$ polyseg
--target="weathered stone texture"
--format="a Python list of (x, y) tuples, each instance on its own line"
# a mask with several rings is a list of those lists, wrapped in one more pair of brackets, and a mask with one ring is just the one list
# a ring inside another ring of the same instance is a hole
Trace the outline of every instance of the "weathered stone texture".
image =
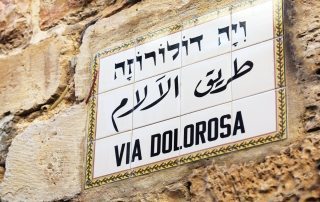
[[(12, 139), (15, 134), (14, 121), (13, 122), (14, 116), (12, 115), (8, 115), (10, 116), (5, 116), (4, 118), (0, 119), (0, 166), (4, 167), (6, 157), (7, 155), (8, 149), (11, 144)], [(1, 176), (0, 178), (1, 180)]]
[(56, 25), (63, 17), (72, 12), (80, 8), (86, 4), (88, 2), (85, 0), (78, 0), (80, 1), (74, 0), (67, 0), (69, 1), (61, 0), (41, 0), (40, 3), (40, 25), (41, 29), (47, 29), (52, 27)]
[(320, 19), (319, 15), (320, 5), (320, 1), (296, 1), (290, 2), (288, 1), (287, 5), (292, 8), (292, 11), (287, 11), (292, 25), (288, 27), (287, 33), (291, 40), (289, 43), (293, 48), (292, 53), (296, 57), (292, 57), (293, 65), (288, 68), (296, 68), (292, 71), (295, 72), (296, 81), (299, 85), (300, 93), (304, 95), (305, 111), (303, 118), (305, 131), (310, 132), (320, 130)]
[(307, 138), (300, 144), (291, 146), (284, 151), (279, 155), (268, 156), (261, 162), (250, 162), (238, 165), (233, 165), (229, 167), (223, 166), (209, 166), (205, 168), (201, 168), (195, 169), (189, 178), (191, 185), (191, 189), (192, 201), (314, 201), (320, 197), (320, 178), (318, 165), (320, 158), (320, 139), (319, 134)]
[(14, 139), (10, 148), (6, 162), (6, 168), (5, 177), (0, 186), (0, 195), (3, 200), (12, 201), (47, 201), (63, 199), (67, 199), (73, 197), (81, 191), (82, 174), (83, 164), (83, 149), (84, 133), (86, 117), (85, 105), (77, 105), (61, 112), (57, 115), (49, 120), (31, 124), (24, 132), (20, 134)]
[(6, 54), (11, 50), (18, 47), (22, 47), (26, 46), (31, 38), (32, 32), (31, 20), (30, 13), (30, 0), (1, 0), (0, 3), (0, 54)]
[(46, 104), (51, 97), (61, 91), (60, 87), (66, 86), (67, 78), (67, 74), (69, 66), (69, 62), (65, 57), (72, 49), (73, 47), (68, 40), (64, 40), (52, 38), (44, 41), (34, 46), (31, 46), (26, 49), (20, 54), (1, 59), (0, 60), (0, 75), (2, 79), (0, 81), (0, 98), (1, 102), (0, 109), (0, 114), (10, 111), (13, 113), (19, 111), (29, 110), (37, 105)]
[[(77, 23), (87, 18), (98, 15), (101, 15), (103, 12), (102, 10), (111, 6), (114, 7), (117, 7), (112, 5), (130, 1), (123, 0), (117, 0), (119, 1), (111, 0), (40, 0), (40, 26), (41, 30), (46, 30), (61, 23), (69, 24), (68, 25)], [(101, 13), (98, 12), (102, 11)]]

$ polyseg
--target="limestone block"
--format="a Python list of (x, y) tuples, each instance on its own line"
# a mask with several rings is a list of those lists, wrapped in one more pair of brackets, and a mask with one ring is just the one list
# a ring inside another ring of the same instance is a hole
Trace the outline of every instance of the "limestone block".
[(14, 113), (19, 110), (26, 110), (40, 104), (45, 103), (57, 92), (60, 85), (65, 86), (66, 78), (65, 71), (68, 67), (68, 61), (65, 57), (67, 52), (73, 46), (68, 42), (69, 41), (51, 38), (41, 42), (37, 45), (31, 46), (26, 49), (20, 54), (0, 59), (0, 115), (8, 111)]
[[(69, 24), (75, 24), (87, 18), (97, 15), (99, 11), (114, 4), (117, 1), (113, 0), (49, 0), (51, 1), (45, 0), (40, 0), (39, 26), (41, 30), (47, 30), (62, 23)], [(121, 0), (122, 3), (127, 0)]]
[(30, 6), (31, 0), (2, 0), (0, 3), (0, 54), (6, 54), (11, 50), (18, 47), (23, 47), (27, 45), (31, 37), (32, 33), (31, 19), (30, 12)]
[(0, 166), (2, 166), (4, 165), (8, 150), (9, 147), (11, 143), (15, 130), (13, 126), (14, 125), (13, 120), (14, 116), (12, 115), (8, 115), (10, 116), (6, 116), (1, 119), (0, 120)]
[(43, 29), (47, 29), (56, 25), (59, 21), (61, 19), (67, 15), (69, 13), (70, 13), (78, 8), (81, 8), (87, 2), (84, 0), (79, 0), (81, 1), (73, 0), (53, 0), (49, 1), (45, 0), (41, 0), (40, 3), (40, 28)]
[(16, 136), (9, 150), (6, 163), (6, 170), (4, 179), (0, 186), (0, 194), (2, 200), (9, 201), (48, 201), (72, 198), (81, 191), (82, 182), (83, 160), (83, 144), (85, 133), (86, 114), (84, 105), (77, 105), (63, 111), (49, 120), (33, 123), (22, 133)]
[(320, 196), (320, 187), (319, 182), (320, 178), (318, 164), (320, 153), (320, 139), (319, 135), (313, 135), (307, 138), (300, 144), (294, 144), (289, 147), (278, 155), (267, 156), (262, 162), (250, 162), (238, 165), (235, 164), (229, 167), (225, 166), (218, 166), (214, 165), (204, 168), (195, 169), (189, 177), (191, 185), (190, 191), (192, 196), (192, 201), (316, 201)]

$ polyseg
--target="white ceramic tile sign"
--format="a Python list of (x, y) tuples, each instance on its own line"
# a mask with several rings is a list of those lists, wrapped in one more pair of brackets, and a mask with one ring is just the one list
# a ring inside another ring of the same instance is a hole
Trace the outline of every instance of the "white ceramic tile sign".
[(161, 34), (161, 29), (148, 35), (153, 39), (149, 41), (147, 36), (142, 44), (140, 40), (98, 53), (93, 66), (94, 78), (89, 114), (87, 154), (86, 188), (102, 184), (145, 174), (189, 162), (283, 139), (286, 135), (286, 111), (283, 44), (282, 33), (282, 23), (282, 4), (281, 0), (262, 0), (234, 5), (220, 13), (210, 14), (185, 22), (173, 29), (166, 35)]

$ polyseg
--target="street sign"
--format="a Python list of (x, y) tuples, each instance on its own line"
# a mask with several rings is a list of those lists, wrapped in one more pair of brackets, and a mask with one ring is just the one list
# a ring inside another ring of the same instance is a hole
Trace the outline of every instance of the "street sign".
[(97, 75), (94, 81), (93, 95), (89, 105), (86, 174), (86, 188), (145, 174), (199, 160), (283, 139), (286, 137), (286, 108), (282, 14), (282, 0), (264, 0), (262, 1), (248, 1), (235, 4), (223, 9), (214, 11), (182, 23), (163, 28), (126, 42), (119, 46), (103, 50), (95, 55), (92, 63), (92, 75)]

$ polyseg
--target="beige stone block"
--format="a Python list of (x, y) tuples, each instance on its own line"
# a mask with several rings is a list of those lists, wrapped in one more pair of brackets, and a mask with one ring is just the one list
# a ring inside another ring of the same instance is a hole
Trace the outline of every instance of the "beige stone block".
[(68, 66), (68, 61), (65, 57), (68, 49), (73, 46), (66, 40), (52, 38), (47, 40), (43, 41), (36, 45), (29, 47), (19, 54), (0, 59), (0, 114), (10, 111), (14, 113), (19, 110), (26, 110), (30, 109), (36, 105), (44, 104), (56, 93), (58, 93), (58, 87), (64, 87), (66, 84), (66, 73)]
[(5, 54), (14, 48), (23, 47), (27, 46), (32, 34), (31, 17), (30, 12), (31, 0), (2, 0), (0, 3), (0, 54)]
[(40, 18), (40, 28), (43, 29), (47, 29), (57, 25), (59, 21), (60, 20), (69, 14), (73, 11), (86, 5), (87, 0), (51, 0), (53, 1), (40, 0), (40, 14), (39, 12)]
[(83, 144), (85, 133), (86, 111), (84, 105), (77, 105), (65, 110), (48, 120), (31, 124), (25, 131), (14, 138), (7, 157), (6, 164), (6, 170), (4, 179), (0, 186), (0, 198), (6, 201), (49, 201), (70, 198), (81, 192), (82, 182), (83, 160)]

